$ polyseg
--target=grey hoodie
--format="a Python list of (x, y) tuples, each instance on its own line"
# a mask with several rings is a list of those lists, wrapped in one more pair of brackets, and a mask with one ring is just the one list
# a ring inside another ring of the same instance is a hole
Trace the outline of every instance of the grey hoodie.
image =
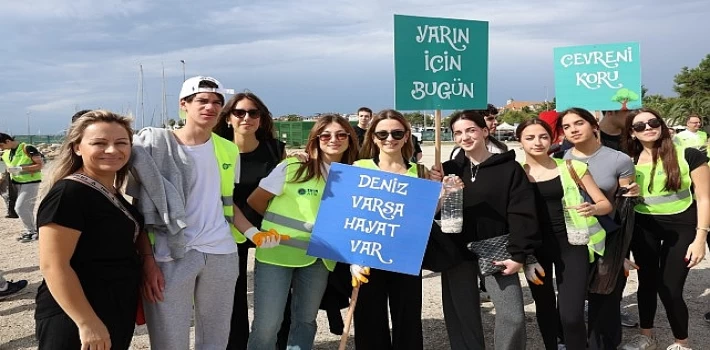
[(187, 195), (190, 187), (194, 180), (191, 170), (192, 165), (189, 157), (181, 148), (172, 132), (165, 129), (148, 127), (141, 130), (133, 138), (133, 143), (131, 161), (132, 169), (126, 189), (126, 194), (138, 199), (136, 206), (143, 215), (145, 219), (146, 230), (157, 235), (166, 235), (171, 258), (180, 260), (185, 254), (186, 240), (184, 234), (184, 229), (187, 225), (185, 212)]

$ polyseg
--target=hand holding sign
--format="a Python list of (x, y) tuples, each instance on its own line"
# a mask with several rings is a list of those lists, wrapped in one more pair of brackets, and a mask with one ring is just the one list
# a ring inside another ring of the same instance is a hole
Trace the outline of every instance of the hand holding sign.
[(369, 276), (370, 272), (370, 268), (361, 266), (359, 265), (353, 264), (349, 266), (352, 278), (351, 285), (355, 288), (360, 286), (360, 284), (367, 283), (370, 281), (364, 276)]

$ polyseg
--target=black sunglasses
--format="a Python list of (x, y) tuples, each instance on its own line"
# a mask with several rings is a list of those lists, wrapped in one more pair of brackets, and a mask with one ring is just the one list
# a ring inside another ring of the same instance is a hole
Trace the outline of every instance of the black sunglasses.
[(657, 128), (661, 126), (661, 121), (657, 118), (652, 118), (654, 119), (650, 119), (645, 122), (637, 122), (632, 124), (631, 126), (633, 130), (637, 132), (641, 132), (645, 130), (647, 125), (651, 128)]
[(385, 140), (391, 135), (393, 139), (398, 140), (399, 140), (403, 139), (407, 131), (403, 130), (394, 130), (390, 131), (383, 130), (374, 132), (374, 136), (378, 139), (383, 141), (384, 140)]
[(349, 133), (343, 132), (339, 132), (334, 134), (330, 133), (322, 133), (316, 136), (322, 142), (329, 142), (333, 136), (334, 135), (336, 140), (339, 141), (343, 141), (349, 138)]
[(257, 119), (260, 117), (260, 113), (258, 109), (252, 109), (248, 110), (240, 109), (234, 109), (232, 112), (233, 115), (238, 118), (243, 118), (248, 114), (250, 119)]

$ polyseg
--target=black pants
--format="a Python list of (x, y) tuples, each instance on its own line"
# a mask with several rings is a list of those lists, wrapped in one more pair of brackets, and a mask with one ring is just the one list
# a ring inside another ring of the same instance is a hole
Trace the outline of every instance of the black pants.
[[(587, 292), (587, 278), (589, 270), (588, 250), (587, 246), (570, 245), (564, 235), (549, 234), (545, 237), (543, 246), (536, 254), (537, 259), (545, 271), (542, 285), (536, 285), (529, 283), (530, 289), (536, 304), (536, 315), (546, 350), (557, 350), (557, 338), (559, 334), (563, 335), (565, 346), (570, 350), (585, 350), (587, 335), (584, 319), (584, 303)], [(553, 283), (553, 266), (554, 264), (558, 294), (556, 298)]]
[[(247, 280), (247, 272), (248, 250), (255, 246), (249, 240), (244, 243), (238, 244), (239, 266), (239, 275), (235, 287), (234, 301), (230, 332), (227, 350), (246, 350), (249, 336), (250, 328), (248, 315)], [(286, 349), (287, 342), (290, 326), (291, 294), (289, 293), (280, 330), (277, 335), (277, 349), (282, 350)]]
[[(379, 270), (372, 269), (368, 284), (361, 285), (354, 317), (356, 349), (365, 350), (423, 350), (423, 340), (421, 315), (422, 305), (422, 283), (421, 276), (415, 276)], [(392, 338), (390, 334), (388, 316), (388, 300), (392, 322)]]
[[(38, 341), (38, 349), (43, 350), (74, 350), (81, 349), (81, 343), (77, 326), (70, 317), (63, 312), (59, 314), (45, 318), (35, 320), (36, 332), (36, 337)], [(129, 349), (133, 336), (135, 325), (135, 313), (132, 319), (124, 317), (122, 321), (120, 319), (108, 320), (104, 317), (102, 320), (109, 331), (111, 343), (111, 349), (121, 350), (125, 350)]]
[(689, 271), (685, 257), (688, 247), (695, 238), (695, 221), (674, 219), (679, 217), (684, 214), (657, 216), (636, 214), (636, 228), (631, 244), (631, 248), (636, 263), (639, 267), (638, 274), (639, 284), (637, 293), (640, 323), (640, 327), (644, 329), (650, 329), (654, 327), (654, 320), (657, 308), (657, 295), (662, 300), (674, 337), (681, 340), (688, 338), (688, 326), (689, 320), (688, 309), (683, 297), (684, 285)]
[(608, 295), (589, 293), (588, 298), (589, 302), (588, 309), (588, 348), (591, 350), (616, 350), (621, 343), (622, 339), (621, 312), (620, 307), (627, 278), (622, 271), (619, 275), (616, 286), (612, 292)]

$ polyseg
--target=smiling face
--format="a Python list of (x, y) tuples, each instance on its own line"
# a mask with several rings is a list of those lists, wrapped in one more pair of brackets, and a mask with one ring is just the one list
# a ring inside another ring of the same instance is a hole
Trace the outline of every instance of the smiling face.
[(527, 127), (521, 132), (520, 139), (521, 144), (527, 155), (536, 156), (546, 155), (551, 145), (551, 137), (547, 130), (542, 126), (538, 124), (534, 124)]
[(401, 124), (398, 120), (392, 119), (383, 119), (377, 123), (373, 133), (373, 141), (380, 151), (380, 152), (392, 155), (401, 154), (402, 148), (406, 143), (410, 136), (405, 126)]
[(238, 101), (229, 116), (229, 122), (237, 133), (244, 135), (249, 134), (254, 134), (259, 129), (260, 123), (260, 113), (255, 103), (248, 99), (245, 98)]
[(595, 138), (596, 129), (586, 120), (577, 114), (575, 113), (568, 113), (562, 117), (562, 123), (561, 123), (566, 139), (573, 144), (578, 144)]
[(85, 127), (80, 143), (74, 146), (74, 152), (82, 158), (83, 166), (86, 170), (94, 174), (105, 175), (115, 173), (128, 163), (131, 153), (131, 147), (130, 136), (128, 132), (124, 127), (117, 123), (97, 122)]
[(652, 143), (661, 138), (662, 132), (660, 120), (654, 115), (648, 112), (642, 112), (634, 117), (632, 123), (631, 136), (637, 138), (641, 142)]
[(350, 136), (343, 126), (336, 122), (332, 122), (325, 127), (318, 135), (319, 141), (319, 148), (322, 153), (330, 157), (340, 156), (348, 149)]
[(454, 140), (458, 146), (465, 151), (473, 151), (473, 150), (486, 147), (486, 139), (489, 134), (488, 129), (479, 126), (471, 120), (465, 119), (460, 119), (453, 124), (452, 128)]
[(697, 116), (693, 116), (688, 118), (686, 125), (687, 129), (692, 132), (697, 132), (700, 128), (702, 125), (701, 119)]
[(218, 116), (222, 108), (223, 103), (220, 94), (209, 92), (203, 92), (193, 95), (192, 102), (188, 102), (186, 98), (180, 101), (180, 108), (186, 112), (186, 122), (189, 124), (194, 124), (203, 128), (212, 130), (218, 122)]

